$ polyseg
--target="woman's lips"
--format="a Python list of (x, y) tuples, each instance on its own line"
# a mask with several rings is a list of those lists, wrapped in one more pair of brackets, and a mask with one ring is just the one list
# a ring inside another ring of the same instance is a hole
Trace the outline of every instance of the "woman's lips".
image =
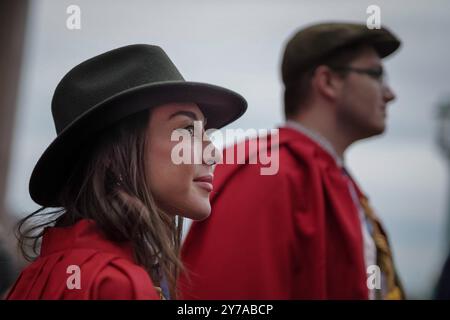
[(194, 179), (193, 181), (197, 184), (196, 185), (209, 192), (211, 192), (213, 189), (213, 183), (212, 185), (213, 179), (213, 175), (206, 175)]

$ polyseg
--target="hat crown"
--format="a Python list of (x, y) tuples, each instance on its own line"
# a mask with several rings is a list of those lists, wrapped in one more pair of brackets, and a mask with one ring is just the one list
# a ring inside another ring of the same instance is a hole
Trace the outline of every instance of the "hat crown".
[(79, 117), (93, 108), (98, 104), (124, 91), (144, 85), (162, 82), (179, 82), (185, 80), (167, 55), (160, 47), (151, 45), (138, 44), (127, 46), (112, 50), (94, 57), (76, 66), (65, 75), (55, 90), (52, 101), (52, 112), (57, 133), (58, 134)]

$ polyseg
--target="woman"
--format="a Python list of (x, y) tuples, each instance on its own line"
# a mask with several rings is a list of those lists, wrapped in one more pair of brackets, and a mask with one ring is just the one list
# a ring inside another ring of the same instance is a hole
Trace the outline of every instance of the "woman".
[[(30, 259), (37, 257), (21, 274), (8, 295), (8, 299), (145, 299), (176, 298), (176, 281), (180, 268), (179, 251), (183, 217), (202, 220), (210, 214), (209, 194), (212, 190), (214, 155), (205, 155), (200, 163), (175, 164), (173, 151), (175, 146), (181, 143), (187, 153), (202, 152), (212, 142), (195, 133), (194, 125), (200, 124), (202, 132), (209, 128), (219, 128), (239, 118), (246, 111), (246, 101), (239, 95), (226, 89), (207, 84), (186, 82), (161, 48), (148, 45), (132, 45), (113, 50), (88, 60), (73, 68), (61, 81), (55, 91), (52, 102), (52, 111), (58, 136), (39, 159), (30, 179), (30, 196), (42, 207), (19, 222), (19, 241), (23, 253)], [(176, 141), (172, 138), (174, 132), (188, 133), (190, 138)], [(31, 254), (27, 251), (29, 240), (33, 250)]]

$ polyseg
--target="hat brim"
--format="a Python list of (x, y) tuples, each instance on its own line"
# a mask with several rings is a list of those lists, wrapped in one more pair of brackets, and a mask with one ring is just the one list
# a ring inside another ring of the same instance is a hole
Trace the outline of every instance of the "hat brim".
[(38, 161), (31, 175), (29, 186), (29, 191), (32, 199), (40, 205), (47, 207), (59, 207), (57, 196), (71, 171), (72, 166), (76, 163), (83, 148), (101, 131), (128, 116), (163, 104), (181, 102), (198, 104), (207, 120), (207, 129), (214, 128), (218, 129), (238, 119), (247, 110), (247, 102), (242, 96), (231, 90), (210, 84), (184, 81), (173, 81), (148, 84), (126, 90), (115, 95), (99, 103), (76, 119), (57, 136), (44, 152)]
[(395, 52), (399, 48), (401, 44), (400, 40), (394, 36), (391, 32), (384, 28), (380, 29), (369, 30), (357, 36), (352, 39), (347, 41), (343, 46), (344, 47), (353, 45), (357, 43), (362, 43), (373, 46), (373, 47), (380, 57), (380, 58), (384, 58)]

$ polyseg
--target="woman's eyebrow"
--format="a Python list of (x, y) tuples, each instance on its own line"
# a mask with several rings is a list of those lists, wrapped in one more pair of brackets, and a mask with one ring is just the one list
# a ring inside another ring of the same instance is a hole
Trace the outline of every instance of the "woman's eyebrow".
[[(194, 120), (198, 121), (197, 115), (193, 112), (189, 111), (178, 111), (174, 113), (169, 117), (169, 120), (176, 116), (181, 115), (183, 115), (193, 119)], [(204, 118), (205, 119), (200, 119), (200, 121), (204, 122), (202, 123), (206, 123), (206, 119)]]

